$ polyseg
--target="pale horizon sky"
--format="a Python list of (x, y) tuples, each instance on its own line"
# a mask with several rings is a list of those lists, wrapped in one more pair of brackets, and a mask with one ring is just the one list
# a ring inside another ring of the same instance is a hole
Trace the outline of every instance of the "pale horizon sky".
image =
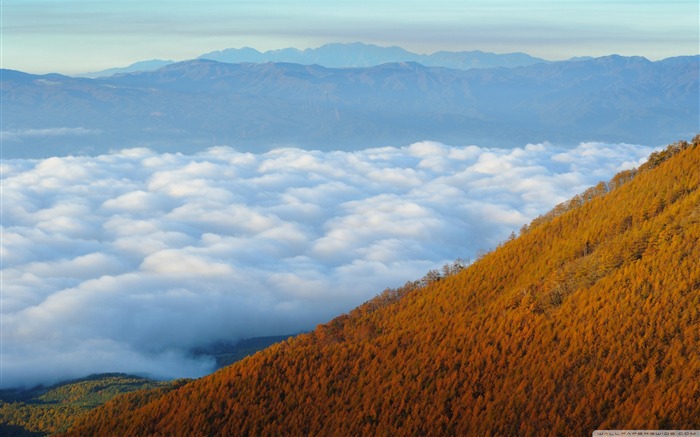
[(326, 2), (314, 0), (292, 2), (276, 0), (241, 1), (205, 0), (201, 1), (69, 0), (2, 0), (2, 67), (39, 74), (53, 72), (72, 74), (126, 66), (138, 61), (154, 59), (186, 60), (211, 51), (229, 48), (252, 47), (262, 51), (292, 47), (303, 49), (339, 42), (361, 42), (386, 46), (396, 45), (417, 53), (431, 53), (442, 50), (453, 51), (481, 50), (499, 53), (521, 52), (551, 60), (567, 59), (575, 56), (636, 55), (655, 60), (674, 56), (699, 54), (700, 8), (697, 0), (643, 1), (558, 0), (530, 1), (405, 1), (391, 0)]

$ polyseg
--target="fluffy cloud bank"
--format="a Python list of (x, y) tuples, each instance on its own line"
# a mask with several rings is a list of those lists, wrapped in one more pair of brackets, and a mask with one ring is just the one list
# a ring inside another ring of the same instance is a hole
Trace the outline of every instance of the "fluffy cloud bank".
[(543, 143), (514, 149), (459, 148), (423, 141), (406, 147), (373, 149), (356, 152), (320, 152), (285, 148), (262, 154), (241, 153), (228, 148), (214, 148), (196, 155), (160, 154), (144, 149), (132, 149), (95, 157), (57, 157), (40, 160), (5, 160), (2, 164), (2, 369), (4, 386), (43, 383), (100, 372), (116, 371), (151, 374), (160, 377), (199, 376), (211, 370), (213, 361), (189, 356), (187, 350), (210, 342), (298, 332), (345, 312), (389, 286), (398, 286), (459, 257), (468, 259), (481, 249), (490, 249), (537, 215), (623, 169), (638, 165), (653, 150), (638, 145), (586, 143), (570, 150)]

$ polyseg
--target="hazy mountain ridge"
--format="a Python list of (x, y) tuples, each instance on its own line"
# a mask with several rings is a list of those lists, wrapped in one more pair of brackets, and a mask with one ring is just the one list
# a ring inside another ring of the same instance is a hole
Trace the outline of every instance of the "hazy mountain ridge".
[(82, 418), (71, 434), (134, 435), (144, 433), (204, 435), (216, 434), (355, 435), (401, 434), (448, 435), (582, 434), (597, 429), (696, 429), (699, 425), (699, 374), (700, 270), (696, 264), (700, 232), (700, 135), (690, 143), (678, 143), (653, 156), (637, 170), (624, 172), (582, 194), (467, 268), (459, 267), (427, 275), (424, 281), (386, 292), (355, 310), (317, 328), (314, 332), (296, 337), (167, 394), (141, 399), (129, 395)]
[[(327, 44), (317, 48), (300, 49), (292, 48), (279, 49), (262, 52), (249, 47), (239, 48), (230, 48), (206, 53), (197, 57), (197, 59), (208, 59), (228, 63), (256, 63), (277, 62), (307, 64), (316, 64), (327, 67), (369, 67), (391, 62), (413, 61), (429, 66), (440, 66), (460, 69), (520, 66), (549, 61), (522, 53), (512, 53), (498, 54), (476, 50), (457, 52), (440, 51), (429, 55), (413, 53), (396, 46), (384, 47), (356, 42), (357, 43), (343, 43)], [(115, 68), (94, 72), (79, 74), (78, 77), (105, 77), (110, 75), (140, 71), (151, 71), (177, 61), (155, 60), (141, 61), (122, 68)]]
[(597, 141), (664, 144), (675, 138), (692, 136), (698, 130), (698, 56), (675, 58), (654, 62), (641, 58), (611, 56), (589, 60), (532, 65), (528, 67), (461, 70), (424, 66), (417, 63), (391, 63), (369, 68), (330, 68), (287, 63), (229, 64), (208, 60), (195, 60), (172, 64), (155, 71), (124, 74), (102, 79), (73, 78), (59, 75), (34, 76), (7, 70), (3, 71), (4, 143), (6, 157), (41, 156), (70, 153), (93, 154), (128, 146), (147, 146), (159, 150), (191, 152), (223, 143), (244, 150), (259, 151), (290, 144), (306, 148), (354, 150), (358, 148), (404, 144), (428, 138), (450, 144), (477, 144), (491, 146), (514, 146), (530, 142), (550, 141), (567, 144), (590, 138)]
[(441, 51), (430, 54), (417, 54), (396, 46), (384, 47), (356, 42), (344, 44), (327, 44), (317, 48), (311, 48), (302, 50), (291, 48), (276, 50), (270, 50), (263, 53), (248, 47), (240, 49), (234, 48), (211, 52), (201, 55), (198, 59), (209, 59), (229, 63), (252, 62), (256, 63), (275, 62), (283, 62), (305, 64), (316, 64), (327, 67), (370, 67), (393, 62), (416, 62), (428, 66), (437, 66), (458, 69), (511, 67), (531, 65), (537, 63), (545, 63), (549, 61), (522, 53), (512, 53), (498, 54), (476, 50), (456, 52)]
[(145, 71), (152, 71), (176, 62), (172, 60), (152, 59), (153, 60), (140, 61), (133, 63), (126, 67), (116, 67), (98, 71), (79, 74), (72, 76), (77, 77), (95, 78), (110, 76), (116, 74)]

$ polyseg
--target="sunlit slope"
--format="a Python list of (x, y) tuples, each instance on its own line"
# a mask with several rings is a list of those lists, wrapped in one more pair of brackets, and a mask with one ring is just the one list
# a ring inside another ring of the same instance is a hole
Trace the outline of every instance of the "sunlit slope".
[(585, 435), (596, 429), (699, 429), (700, 416), (700, 136), (691, 145), (679, 144), (653, 156), (639, 171), (620, 174), (611, 183), (599, 185), (531, 224), (523, 233), (465, 269), (441, 278), (435, 273), (401, 290), (389, 290), (357, 309), (318, 328), (169, 393), (142, 399), (127, 396), (87, 415), (72, 431), (84, 435), (391, 435), (532, 435), (536, 434)]
[(67, 430), (75, 418), (94, 408), (123, 393), (151, 389), (155, 393), (170, 390), (185, 381), (179, 380), (172, 383), (160, 382), (140, 377), (116, 373), (89, 376), (82, 379), (65, 382), (51, 387), (39, 387), (24, 390), (0, 389), (0, 437), (46, 435)]

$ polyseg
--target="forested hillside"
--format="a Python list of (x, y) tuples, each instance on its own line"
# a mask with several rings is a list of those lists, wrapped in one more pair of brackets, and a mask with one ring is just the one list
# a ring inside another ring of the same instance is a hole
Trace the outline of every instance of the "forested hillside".
[(458, 264), (397, 290), (388, 290), (350, 313), (221, 370), (166, 393), (125, 395), (90, 413), (78, 421), (69, 434), (78, 435), (589, 435), (595, 429), (699, 429), (700, 419), (700, 135), (690, 144), (681, 142), (653, 155), (639, 170), (625, 172), (562, 205), (523, 229), (522, 233), (464, 269)]
[(51, 387), (38, 387), (31, 389), (12, 389), (0, 390), (0, 436), (6, 437), (15, 436), (39, 436), (64, 431), (70, 426), (75, 418), (89, 410), (108, 401), (121, 394), (141, 390), (155, 389), (152, 393), (159, 393), (159, 390), (168, 390), (184, 382), (180, 380), (172, 383), (156, 381), (136, 376), (115, 373), (96, 375), (55, 385)]

